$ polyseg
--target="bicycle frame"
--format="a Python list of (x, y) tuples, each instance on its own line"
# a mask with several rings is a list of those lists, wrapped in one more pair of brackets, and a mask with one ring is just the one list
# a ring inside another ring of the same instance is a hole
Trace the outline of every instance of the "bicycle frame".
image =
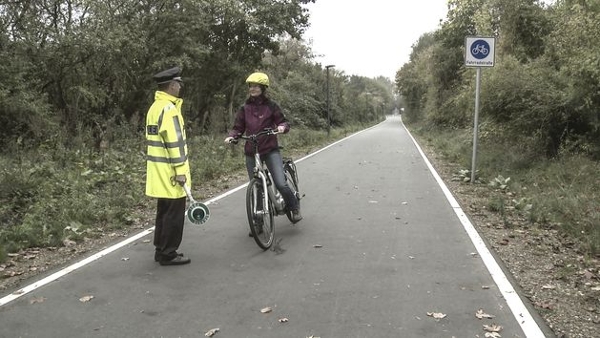
[[(258, 245), (264, 250), (270, 248), (274, 239), (274, 223), (273, 216), (286, 214), (289, 220), (294, 223), (293, 214), (291, 210), (286, 210), (286, 204), (283, 197), (275, 185), (272, 175), (267, 166), (265, 161), (262, 160), (258, 149), (258, 137), (265, 135), (273, 135), (277, 133), (271, 129), (266, 129), (256, 134), (246, 136), (240, 135), (231, 142), (236, 144), (238, 138), (250, 141), (253, 147), (255, 163), (249, 184), (246, 193), (246, 210), (251, 232), (250, 234), (255, 240)], [(285, 178), (291, 186), (290, 188), (299, 202), (301, 197), (297, 185), (297, 174), (295, 170), (295, 166), (291, 159), (284, 159), (281, 163)]]
[[(255, 156), (254, 177), (260, 179), (262, 183), (263, 192), (264, 196), (268, 196), (269, 200), (272, 202), (275, 207), (275, 211), (277, 215), (285, 214), (285, 203), (282, 196), (275, 186), (271, 175), (267, 167), (265, 162), (261, 160), (260, 156), (257, 149), (255, 149)], [(270, 212), (268, 203), (266, 206), (263, 206), (266, 212)], [(258, 210), (254, 210), (255, 214)]]

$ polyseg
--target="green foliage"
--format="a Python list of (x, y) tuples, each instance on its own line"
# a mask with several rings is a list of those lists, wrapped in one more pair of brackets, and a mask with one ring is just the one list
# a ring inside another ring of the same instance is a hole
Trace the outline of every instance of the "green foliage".
[(496, 196), (492, 198), (489, 201), (487, 206), (490, 211), (495, 212), (501, 213), (503, 214), (505, 210), (505, 205), (504, 198), (500, 196)]
[(502, 175), (498, 175), (489, 182), (488, 184), (490, 187), (499, 189), (503, 191), (508, 189), (509, 187), (510, 177), (506, 178), (505, 179)]
[(174, 65), (183, 66), (186, 89), (188, 120), (204, 131), (211, 128), (211, 112), (224, 103), (214, 99), (223, 96), (234, 102), (232, 86), (261, 62), (264, 51), (278, 53), (281, 35), (300, 39), (300, 33), (308, 26), (308, 14), (302, 6), (313, 1), (306, 0), (254, 2), (226, 0), (204, 1), (155, 1), (117, 3), (110, 1), (82, 1), (58, 2), (50, 6), (37, 2), (28, 4), (27, 10), (23, 12), (20, 3), (8, 3), (0, 5), (0, 20), (7, 25), (0, 35), (0, 55), (4, 62), (1, 68), (4, 80), (0, 86), (0, 119), (3, 139), (15, 139), (18, 135), (25, 136), (35, 145), (42, 143), (61, 127), (65, 129), (69, 140), (78, 133), (78, 123), (87, 128), (97, 128), (97, 143), (101, 141), (102, 135), (110, 123), (120, 124), (144, 113), (150, 103), (154, 86), (151, 76), (158, 71)]
[(600, 70), (598, 66), (600, 62), (600, 47), (594, 42), (599, 37), (600, 27), (600, 7), (596, 1), (559, 1), (556, 7), (552, 12), (552, 18), (556, 27), (547, 40), (547, 51), (546, 56), (555, 71), (565, 84), (562, 89), (565, 97), (565, 108), (571, 117), (569, 130), (572, 135), (568, 146), (573, 150), (589, 154), (595, 158), (600, 160), (600, 118), (597, 112), (597, 108), (600, 103)]
[[(600, 253), (600, 208), (600, 181), (598, 174), (600, 170), (600, 163), (581, 155), (565, 154), (558, 158), (534, 157), (527, 149), (528, 145), (517, 145), (509, 143), (497, 143), (494, 131), (487, 130), (478, 150), (477, 168), (483, 181), (487, 181), (490, 189), (486, 206), (490, 210), (500, 213), (506, 227), (531, 227), (556, 228), (564, 235), (579, 239), (583, 246), (581, 250), (588, 255), (593, 256)], [(443, 130), (426, 128), (421, 125), (408, 125), (419, 140), (427, 140), (427, 144), (433, 147), (437, 154), (444, 156), (446, 160), (458, 164), (462, 167), (470, 167), (471, 154), (462, 150), (457, 144), (467, 144), (464, 130)], [(466, 178), (471, 175), (469, 170), (461, 170), (457, 180), (471, 183)], [(528, 221), (523, 223), (511, 223), (509, 212), (517, 213), (519, 218)], [(497, 175), (500, 171), (507, 175)]]
[(117, 143), (114, 148), (104, 153), (82, 152), (78, 150), (58, 149), (54, 151), (49, 149), (29, 150), (17, 159), (3, 159), (4, 165), (2, 179), (0, 183), (0, 218), (2, 222), (0, 229), (0, 242), (7, 252), (12, 252), (23, 248), (39, 246), (60, 246), (65, 239), (76, 240), (95, 236), (100, 232), (107, 231), (122, 224), (130, 224), (135, 217), (135, 209), (142, 203), (143, 193), (142, 185), (145, 168), (144, 158), (132, 145), (136, 141), (131, 139), (120, 147)]

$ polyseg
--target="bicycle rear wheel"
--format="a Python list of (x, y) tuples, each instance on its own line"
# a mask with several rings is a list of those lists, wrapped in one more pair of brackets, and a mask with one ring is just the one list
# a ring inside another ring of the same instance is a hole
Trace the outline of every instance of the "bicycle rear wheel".
[[(294, 171), (287, 165), (285, 166), (284, 167), (284, 172), (287, 183), (294, 195), (298, 201), (298, 208), (300, 208), (300, 193), (298, 187), (298, 182), (297, 177)], [(291, 211), (287, 210), (286, 215), (290, 221), (290, 222), (294, 223), (294, 220), (293, 220)]]
[[(248, 220), (251, 232), (258, 246), (264, 250), (270, 249), (274, 239), (274, 229), (273, 225), (274, 221), (274, 207), (268, 197), (264, 195), (261, 180), (253, 178), (250, 182), (247, 188), (246, 205)], [(268, 204), (268, 212), (266, 207)]]

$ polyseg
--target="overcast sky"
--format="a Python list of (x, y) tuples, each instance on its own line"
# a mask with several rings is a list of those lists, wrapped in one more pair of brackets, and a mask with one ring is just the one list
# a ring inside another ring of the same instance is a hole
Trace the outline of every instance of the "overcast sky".
[(334, 64), (337, 70), (343, 71), (348, 75), (358, 75), (368, 77), (386, 76), (393, 80), (396, 72), (408, 60), (412, 46), (423, 33), (434, 31), (439, 27), (439, 21), (447, 16), (447, 0), (319, 0), (306, 6), (309, 10), (311, 26), (303, 37), (308, 43), (311, 38), (313, 52), (317, 55), (323, 55), (315, 60), (324, 65)]

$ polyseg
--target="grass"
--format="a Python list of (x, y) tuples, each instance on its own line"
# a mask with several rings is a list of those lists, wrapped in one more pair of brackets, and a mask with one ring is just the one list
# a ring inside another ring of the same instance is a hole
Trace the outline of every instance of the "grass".
[[(600, 163), (576, 154), (563, 153), (558, 159), (547, 159), (537, 153), (534, 146), (528, 147), (523, 145), (526, 140), (506, 137), (497, 131), (488, 130), (478, 142), (477, 156), (478, 184), (485, 184), (489, 189), (487, 206), (491, 210), (497, 212), (503, 217), (508, 211), (521, 213), (530, 223), (525, 225), (556, 229), (562, 234), (578, 240), (582, 244), (580, 249), (585, 256), (592, 257), (600, 255)], [(470, 169), (472, 153), (472, 130), (432, 130), (418, 124), (413, 124), (408, 127), (418, 140), (429, 145), (447, 161), (460, 165), (463, 170)], [(505, 182), (504, 198), (498, 197), (499, 181)], [(519, 226), (514, 224), (504, 224), (511, 227)]]
[[(8, 254), (27, 248), (61, 246), (65, 240), (77, 241), (98, 236), (113, 229), (126, 228), (154, 210), (154, 203), (144, 195), (146, 163), (143, 135), (137, 135), (124, 130), (120, 135), (135, 135), (131, 137), (112, 142), (108, 148), (97, 151), (86, 145), (94, 143), (82, 136), (80, 142), (65, 148), (55, 141), (36, 149), (26, 149), (20, 142), (10, 145), (7, 153), (0, 156), (0, 166), (2, 173), (0, 177), (0, 263), (6, 260)], [(241, 146), (232, 147), (224, 144), (225, 135), (202, 135), (188, 139), (193, 185), (213, 182), (233, 173), (246, 171)], [(366, 127), (358, 125), (345, 128), (333, 128), (329, 136), (323, 131), (293, 129), (287, 134), (280, 137), (280, 144), (285, 147), (284, 155), (309, 152)]]

